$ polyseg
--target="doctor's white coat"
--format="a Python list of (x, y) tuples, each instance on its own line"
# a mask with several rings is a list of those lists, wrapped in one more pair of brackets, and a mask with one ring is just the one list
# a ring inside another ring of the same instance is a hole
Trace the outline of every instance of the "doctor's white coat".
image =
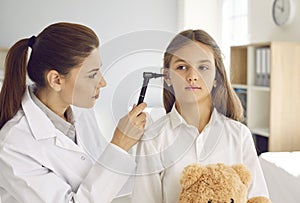
[(103, 203), (110, 202), (118, 193), (134, 171), (136, 165), (132, 157), (106, 141), (99, 131), (93, 110), (74, 109), (76, 130), (78, 145), (77, 145), (57, 129), (39, 107), (33, 102), (27, 88), (22, 103), (22, 109), (0, 130), (0, 203), (15, 203), (19, 202), (28, 203), (38, 203), (42, 202), (53, 203), (78, 202), (82, 203), (99, 202)]

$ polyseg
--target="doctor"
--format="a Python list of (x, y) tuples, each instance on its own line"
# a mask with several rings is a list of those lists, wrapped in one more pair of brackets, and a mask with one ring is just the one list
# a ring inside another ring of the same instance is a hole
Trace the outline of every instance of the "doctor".
[[(56, 23), (45, 28), (38, 36), (20, 40), (10, 48), (6, 60), (5, 77), (0, 97), (0, 203), (37, 203), (41, 202), (54, 203), (78, 202), (82, 203), (97, 202), (109, 202), (117, 195), (133, 172), (136, 165), (133, 158), (127, 152), (140, 138), (144, 130), (146, 115), (142, 112), (146, 106), (145, 102), (135, 107), (125, 116), (120, 120), (110, 143), (106, 143), (99, 132), (92, 107), (100, 94), (100, 89), (107, 85), (101, 73), (101, 61), (98, 49), (99, 41), (95, 33), (90, 29), (82, 25), (69, 23)], [(26, 87), (26, 72), (34, 84)], [(32, 48), (31, 53), (27, 64), (27, 55), (28, 47)], [(77, 106), (72, 109), (70, 105)]]

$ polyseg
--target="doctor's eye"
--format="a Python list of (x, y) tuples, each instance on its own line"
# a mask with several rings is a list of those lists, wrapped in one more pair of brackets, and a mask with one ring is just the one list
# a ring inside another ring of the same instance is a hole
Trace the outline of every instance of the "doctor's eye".
[(91, 79), (94, 79), (97, 74), (97, 72), (93, 72), (95, 73), (89, 75), (88, 77)]
[(230, 203), (234, 203), (234, 201), (235, 200), (231, 199)]

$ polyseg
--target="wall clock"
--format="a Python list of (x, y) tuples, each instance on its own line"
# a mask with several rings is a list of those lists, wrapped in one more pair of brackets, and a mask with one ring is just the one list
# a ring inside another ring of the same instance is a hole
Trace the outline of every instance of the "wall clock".
[(291, 16), (292, 4), (291, 0), (274, 0), (272, 8), (272, 13), (273, 21), (274, 21), (276, 25), (281, 26), (288, 24), (289, 20), (290, 22)]

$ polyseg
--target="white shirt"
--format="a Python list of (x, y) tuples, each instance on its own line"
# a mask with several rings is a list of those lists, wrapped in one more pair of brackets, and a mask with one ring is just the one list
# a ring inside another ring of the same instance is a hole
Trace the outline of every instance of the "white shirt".
[(76, 133), (78, 135), (76, 144), (53, 125), (51, 121), (46, 115), (32, 100), (29, 93), (29, 89), (27, 87), (22, 103), (22, 107), (14, 117), (4, 125), (0, 132), (0, 203), (40, 203), (44, 202), (51, 203), (57, 203), (78, 202), (82, 203), (101, 202), (108, 203), (116, 196), (131, 175), (134, 171), (136, 165), (134, 159), (130, 155), (123, 152), (118, 147), (108, 143), (101, 134), (98, 128), (93, 109), (82, 110), (84, 109), (74, 108)]
[(155, 203), (177, 203), (180, 192), (180, 176), (185, 166), (194, 163), (199, 163), (203, 165), (221, 163), (232, 165), (240, 163), (245, 164), (251, 172), (253, 181), (249, 191), (248, 197), (261, 196), (269, 197), (268, 192), (261, 168), (258, 159), (251, 133), (247, 127), (241, 123), (228, 118), (219, 113), (214, 108), (209, 122), (200, 134), (194, 126), (188, 125), (174, 107), (171, 112), (156, 122), (146, 131), (142, 141), (137, 148), (137, 158), (138, 162), (137, 173), (137, 177), (135, 177), (135, 184), (132, 196), (132, 202)]

